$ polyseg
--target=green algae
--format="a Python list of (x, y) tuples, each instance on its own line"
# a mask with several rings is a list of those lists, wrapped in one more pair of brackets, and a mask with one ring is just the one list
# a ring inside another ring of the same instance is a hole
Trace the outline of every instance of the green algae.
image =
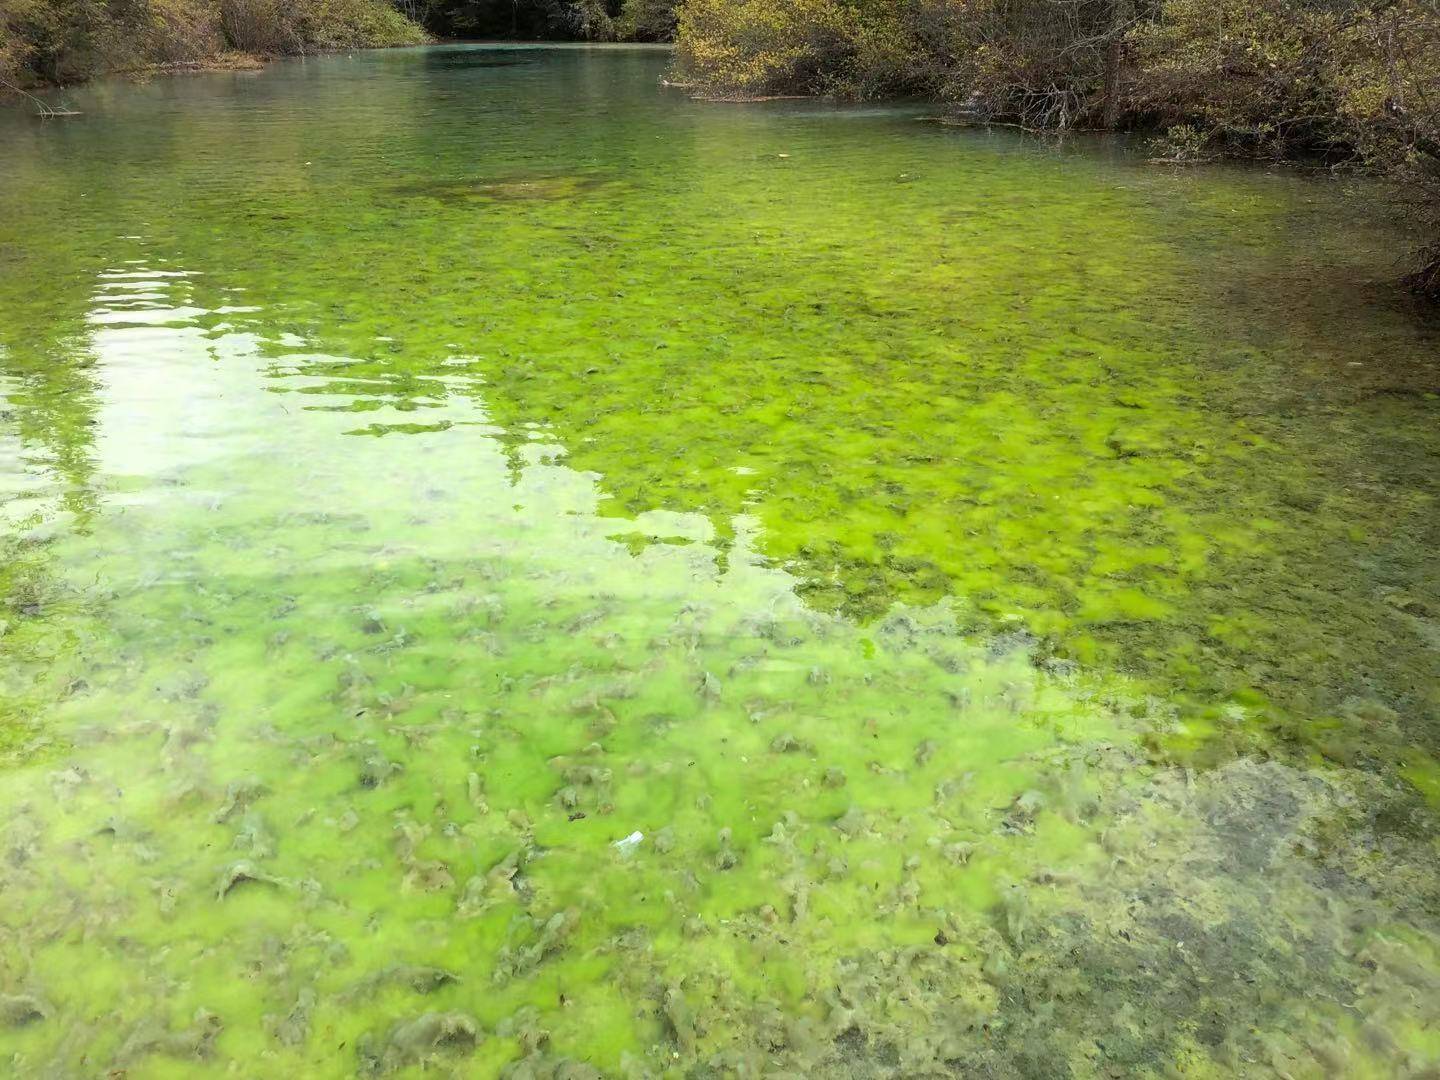
[(454, 180), (429, 180), (398, 185), (392, 191), (404, 197), (424, 197), (450, 203), (463, 203), (471, 201), (497, 201), (562, 200), (604, 191), (616, 183), (602, 176), (590, 174), (574, 175), (555, 175), (521, 173), (507, 176)]
[(1322, 184), (1229, 171), (1157, 178), (1122, 154), (933, 130), (901, 110), (705, 107), (657, 92), (655, 52), (460, 49), (281, 65), (259, 76), (88, 90), (107, 123), (61, 130), (7, 124), (0, 173), (0, 434), (4, 447), (4, 773), (0, 780), (0, 1051), (16, 1074), (273, 1074), (1028, 1076), (1422, 1075), (1439, 1061), (1440, 905), (1432, 772), (1437, 736), (1434, 400), (1410, 390), (1433, 382), (1434, 337), (1375, 297), (1344, 293), (1342, 337), (1326, 265), (1381, 270)]

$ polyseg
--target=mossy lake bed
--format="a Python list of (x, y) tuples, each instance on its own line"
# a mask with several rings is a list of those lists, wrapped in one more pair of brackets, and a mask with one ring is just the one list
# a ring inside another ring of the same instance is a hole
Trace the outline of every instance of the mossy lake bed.
[(15, 1076), (1007, 1077), (1425, 1077), (1440, 1067), (1440, 331), (1399, 299), (1384, 195), (1355, 182), (1258, 169), (1150, 169), (1142, 148), (947, 128), (917, 108), (698, 103), (659, 85), (668, 57), (657, 49), (442, 47), (327, 58), (68, 94), (83, 116), (40, 124), (18, 106), (0, 114), (0, 1069)]

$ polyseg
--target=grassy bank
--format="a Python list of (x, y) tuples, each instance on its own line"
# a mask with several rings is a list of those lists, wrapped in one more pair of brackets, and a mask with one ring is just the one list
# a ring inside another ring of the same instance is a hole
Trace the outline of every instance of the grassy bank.
[(264, 57), (358, 47), (376, 47), (419, 43), (427, 38), (422, 27), (382, 0), (80, 0), (68, 4), (47, 0), (10, 0), (0, 15), (0, 78), (16, 87), (73, 83), (107, 72), (218, 62), (236, 54)]

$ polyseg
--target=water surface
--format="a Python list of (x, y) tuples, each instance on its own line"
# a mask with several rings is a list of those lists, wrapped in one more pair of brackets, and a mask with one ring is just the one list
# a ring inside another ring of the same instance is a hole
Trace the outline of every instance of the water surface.
[(84, 116), (42, 125), (15, 107), (0, 116), (0, 1054), (14, 1075), (916, 1076), (1419, 1076), (1440, 1066), (1440, 556), (1440, 336), (1388, 286), (1406, 239), (1360, 182), (1249, 169), (1160, 170), (1113, 141), (1048, 142), (937, 125), (918, 108), (698, 104), (657, 85), (669, 56), (654, 49), (452, 47), (330, 57), (141, 85), (108, 82), (68, 95)]

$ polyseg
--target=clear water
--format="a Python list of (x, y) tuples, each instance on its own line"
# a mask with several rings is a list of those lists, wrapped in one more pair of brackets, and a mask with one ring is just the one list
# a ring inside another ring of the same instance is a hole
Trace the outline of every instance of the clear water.
[(343, 56), (68, 94), (83, 117), (41, 124), (17, 106), (0, 115), (0, 749), (0, 1071), (19, 1076), (1176, 1076), (1420, 1076), (1440, 1065), (1440, 555), (1440, 336), (1389, 290), (1398, 236), (1378, 192), (1291, 172), (1156, 169), (1139, 149), (944, 128), (914, 108), (699, 104), (658, 86), (668, 56), (657, 50), (443, 48)]

